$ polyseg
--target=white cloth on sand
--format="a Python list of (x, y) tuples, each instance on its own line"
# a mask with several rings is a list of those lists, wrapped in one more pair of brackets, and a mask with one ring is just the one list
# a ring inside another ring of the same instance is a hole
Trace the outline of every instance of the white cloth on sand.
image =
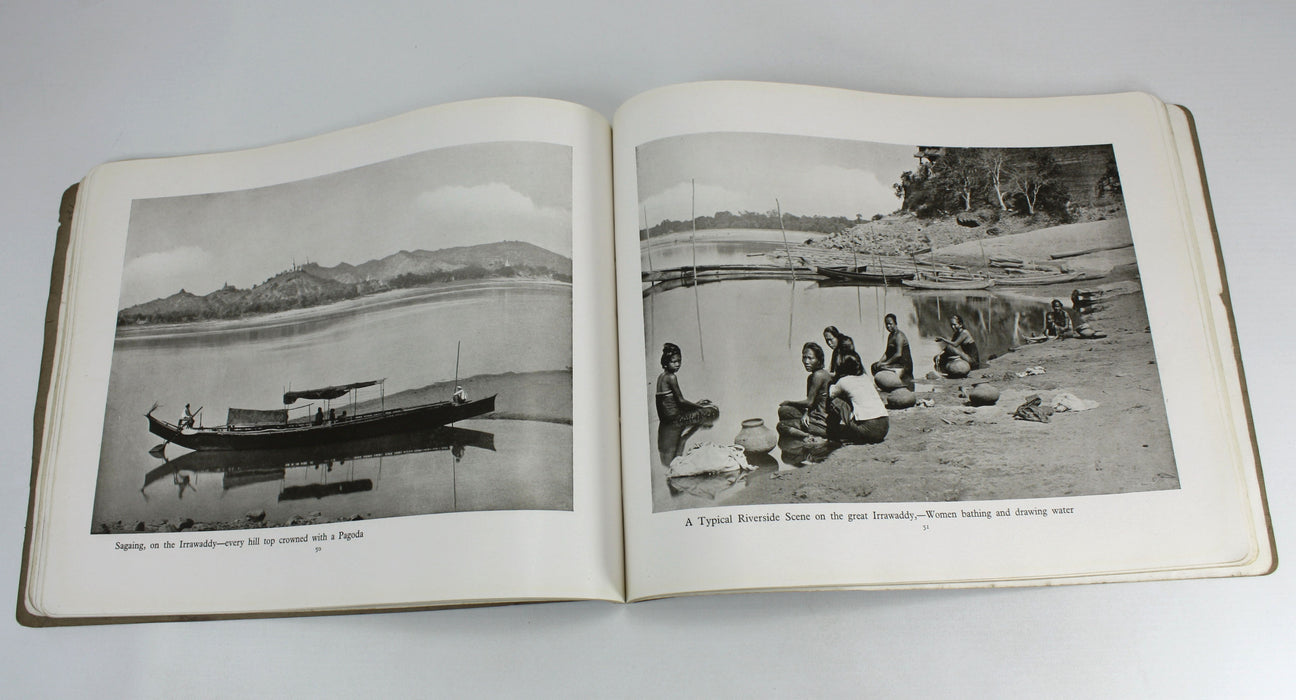
[(671, 461), (667, 473), (667, 477), (690, 476), (752, 470), (753, 468), (746, 460), (743, 448), (735, 445), (722, 445), (706, 442), (693, 446), (684, 454)]
[(1070, 393), (1064, 392), (1056, 395), (1052, 402), (1052, 406), (1055, 412), (1076, 411), (1083, 411), (1099, 407), (1099, 402), (1082, 399)]

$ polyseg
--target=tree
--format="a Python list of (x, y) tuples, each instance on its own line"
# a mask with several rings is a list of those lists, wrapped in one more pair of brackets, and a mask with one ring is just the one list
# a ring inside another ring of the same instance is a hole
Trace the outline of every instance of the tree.
[(985, 187), (986, 173), (976, 157), (975, 149), (954, 149), (950, 148), (939, 160), (933, 168), (942, 187), (956, 196), (961, 202), (963, 211), (970, 211), (972, 207), (973, 197)]
[(1052, 185), (1056, 167), (1056, 163), (1047, 149), (1024, 149), (1013, 161), (1009, 169), (1012, 190), (1021, 196), (1026, 205), (1030, 215), (1034, 215), (1041, 192)]
[(1004, 197), (1009, 177), (1007, 169), (1009, 159), (1007, 151), (1001, 148), (989, 148), (987, 149), (978, 149), (976, 159), (984, 172), (989, 185), (993, 190), (1000, 209), (1004, 211), (1008, 209)]
[(952, 202), (949, 190), (942, 186), (942, 181), (933, 167), (923, 164), (916, 171), (907, 171), (901, 175), (900, 182), (893, 184), (893, 191), (903, 201), (899, 210), (912, 212), (920, 217), (930, 217), (947, 213)]
[(1122, 190), (1118, 170), (1113, 155), (1108, 161), (1105, 167), (1103, 174), (1097, 182), (1095, 186), (1095, 196), (1099, 197), (1108, 196), (1117, 198), (1121, 198), (1122, 194)]
[(908, 205), (908, 198), (910, 191), (915, 187), (915, 177), (913, 171), (906, 171), (900, 175), (900, 182), (894, 183), (893, 188), (895, 195), (900, 201), (899, 211), (907, 210)]

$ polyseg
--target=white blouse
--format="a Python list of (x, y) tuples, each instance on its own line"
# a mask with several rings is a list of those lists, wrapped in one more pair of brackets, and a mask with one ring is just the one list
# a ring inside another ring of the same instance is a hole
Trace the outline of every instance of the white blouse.
[(864, 375), (848, 375), (840, 378), (832, 386), (830, 390), (830, 397), (845, 397), (852, 405), (852, 417), (854, 421), (859, 422), (889, 415), (877, 391), (872, 377)]

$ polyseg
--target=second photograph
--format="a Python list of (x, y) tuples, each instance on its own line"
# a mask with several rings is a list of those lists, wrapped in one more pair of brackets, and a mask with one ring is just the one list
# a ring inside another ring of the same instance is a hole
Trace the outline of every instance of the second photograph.
[(1156, 491), (1180, 487), (1115, 151), (1107, 144), (1014, 148), (894, 144), (778, 134), (725, 132), (678, 136), (645, 143), (636, 149), (640, 253), (654, 512), (729, 505), (861, 502), (969, 502)]

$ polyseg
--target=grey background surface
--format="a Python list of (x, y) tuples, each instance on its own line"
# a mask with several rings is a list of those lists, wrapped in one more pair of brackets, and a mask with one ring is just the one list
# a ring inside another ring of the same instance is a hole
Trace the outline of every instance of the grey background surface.
[[(60, 194), (100, 161), (250, 148), (343, 128), (437, 103), (497, 95), (533, 95), (577, 101), (609, 115), (627, 98), (651, 87), (700, 79), (757, 79), (931, 96), (1041, 96), (1143, 90), (1191, 108), (1196, 118), (1231, 288), (1279, 549), (1294, 541), (1292, 304), (1284, 296), (1294, 268), (1293, 129), (1296, 6), (1274, 2), (971, 2), (903, 3), (659, 2), (625, 4), (581, 0), (565, 2), (385, 3), (7, 3), (0, 6), (0, 320), (6, 347), (0, 373), (0, 601), (14, 601), (18, 576), (44, 307)], [(1296, 578), (1283, 567), (1266, 578), (1008, 590), (733, 595), (622, 605), (571, 603), (384, 615), (31, 630), (0, 620), (0, 675), (5, 696), (417, 696), (450, 694), (769, 696), (1162, 696), (1287, 695), (1296, 687)]]

